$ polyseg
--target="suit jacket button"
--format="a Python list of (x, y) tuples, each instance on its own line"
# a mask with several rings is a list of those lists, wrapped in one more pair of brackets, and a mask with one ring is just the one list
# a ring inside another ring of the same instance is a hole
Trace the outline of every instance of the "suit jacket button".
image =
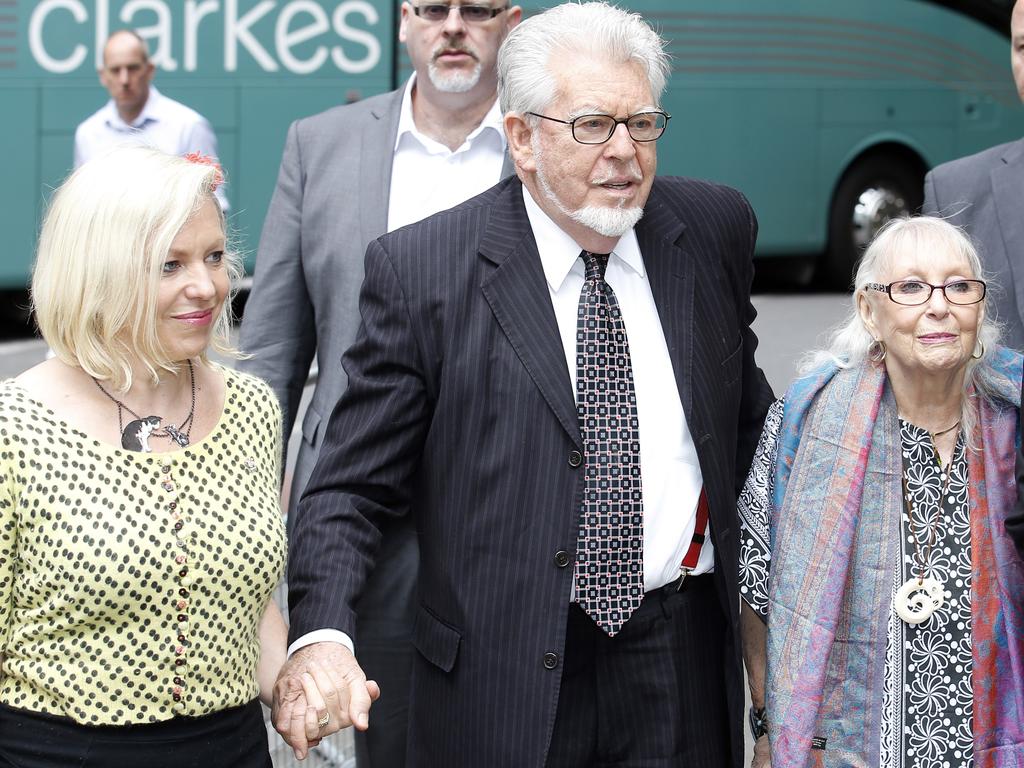
[(568, 460), (570, 467), (575, 468), (579, 467), (582, 463), (583, 459), (581, 452), (577, 450), (574, 450), (570, 452)]
[(564, 568), (570, 563), (570, 556), (565, 550), (558, 550), (554, 556), (554, 561), (557, 567)]
[(546, 652), (543, 657), (543, 664), (546, 669), (551, 670), (555, 669), (557, 667), (559, 659), (558, 654), (551, 652)]

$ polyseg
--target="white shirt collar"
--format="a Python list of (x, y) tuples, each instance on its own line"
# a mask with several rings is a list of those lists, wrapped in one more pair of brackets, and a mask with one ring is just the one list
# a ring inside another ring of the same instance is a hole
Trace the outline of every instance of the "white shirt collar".
[[(569, 235), (563, 230), (542, 210), (524, 184), (522, 188), (526, 211), (537, 245), (546, 279), (552, 291), (558, 292), (571, 271), (579, 261), (580, 252), (584, 249)], [(611, 253), (642, 278), (646, 275), (644, 265), (634, 227), (621, 236)]]
[(416, 140), (429, 154), (455, 154), (466, 150), (476, 138), (486, 131), (494, 131), (500, 142), (503, 151), (506, 145), (502, 116), (498, 104), (497, 97), (481, 122), (467, 137), (463, 145), (453, 152), (446, 146), (421, 133), (416, 127), (412, 107), (412, 93), (417, 73), (413, 72), (406, 84), (402, 100), (397, 134), (394, 148), (396, 152), (406, 137)]
[(159, 114), (158, 105), (162, 97), (160, 93), (154, 86), (150, 85), (147, 100), (134, 123), (129, 124), (122, 120), (113, 99), (109, 100), (107, 104), (108, 117), (106, 121), (108, 126), (115, 129), (125, 131), (143, 128), (148, 122), (159, 122)]

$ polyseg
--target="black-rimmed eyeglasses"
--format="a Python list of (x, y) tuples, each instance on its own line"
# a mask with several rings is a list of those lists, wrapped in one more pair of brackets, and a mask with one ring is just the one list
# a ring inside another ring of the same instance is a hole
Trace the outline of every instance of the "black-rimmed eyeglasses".
[(886, 293), (892, 301), (900, 305), (911, 306), (923, 305), (929, 301), (935, 290), (941, 290), (946, 301), (955, 305), (968, 305), (975, 304), (983, 300), (986, 294), (986, 283), (980, 280), (966, 279), (953, 281), (942, 285), (934, 285), (918, 280), (905, 280), (893, 282), (889, 284), (867, 283), (864, 288)]
[(443, 22), (447, 20), (452, 9), (456, 10), (460, 14), (463, 21), (469, 23), (482, 23), (490, 20), (508, 9), (508, 5), (495, 8), (488, 5), (476, 5), (472, 4), (460, 5), (455, 5), (439, 3), (430, 3), (428, 4), (412, 5), (414, 14), (426, 21), (432, 23)]
[(603, 144), (611, 138), (619, 124), (624, 124), (632, 139), (639, 142), (649, 142), (660, 138), (666, 128), (670, 115), (661, 111), (650, 111), (632, 115), (622, 119), (602, 114), (582, 115), (569, 120), (563, 120), (532, 112), (525, 114), (570, 126), (573, 138), (580, 144)]

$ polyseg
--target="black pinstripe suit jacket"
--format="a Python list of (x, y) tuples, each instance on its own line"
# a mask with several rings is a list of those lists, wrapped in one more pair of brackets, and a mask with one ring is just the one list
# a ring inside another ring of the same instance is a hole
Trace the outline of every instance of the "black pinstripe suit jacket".
[[(420, 602), (413, 641), (418, 651), (410, 716), (409, 765), (478, 768), (543, 766), (556, 709), (561, 665), (547, 669), (545, 654), (562, 654), (573, 568), (557, 566), (554, 554), (574, 550), (584, 475), (568, 458), (582, 448), (568, 370), (518, 178), (513, 178), (451, 210), (382, 237), (369, 246), (360, 304), (363, 326), (344, 360), (350, 384), (330, 419), (322, 453), (303, 498), (291, 547), (289, 571), (291, 638), (325, 626), (354, 633), (353, 605), (373, 563), (383, 517), (413, 513), (421, 545)], [(736, 494), (748, 467), (772, 393), (754, 360), (756, 339), (749, 327), (755, 313), (748, 299), (757, 222), (742, 194), (725, 187), (686, 179), (658, 178), (636, 230), (708, 494), (721, 604), (731, 623), (727, 681), (738, 767), (742, 754), (742, 681), (738, 633)]]

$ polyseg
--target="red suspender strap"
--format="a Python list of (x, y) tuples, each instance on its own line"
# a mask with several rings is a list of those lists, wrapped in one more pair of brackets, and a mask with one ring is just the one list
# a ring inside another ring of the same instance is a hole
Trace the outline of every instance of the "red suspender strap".
[(709, 516), (709, 508), (705, 490), (702, 486), (699, 498), (696, 514), (696, 519), (693, 537), (681, 564), (681, 569), (684, 574), (693, 570), (698, 562), (702, 546), (705, 540)]

